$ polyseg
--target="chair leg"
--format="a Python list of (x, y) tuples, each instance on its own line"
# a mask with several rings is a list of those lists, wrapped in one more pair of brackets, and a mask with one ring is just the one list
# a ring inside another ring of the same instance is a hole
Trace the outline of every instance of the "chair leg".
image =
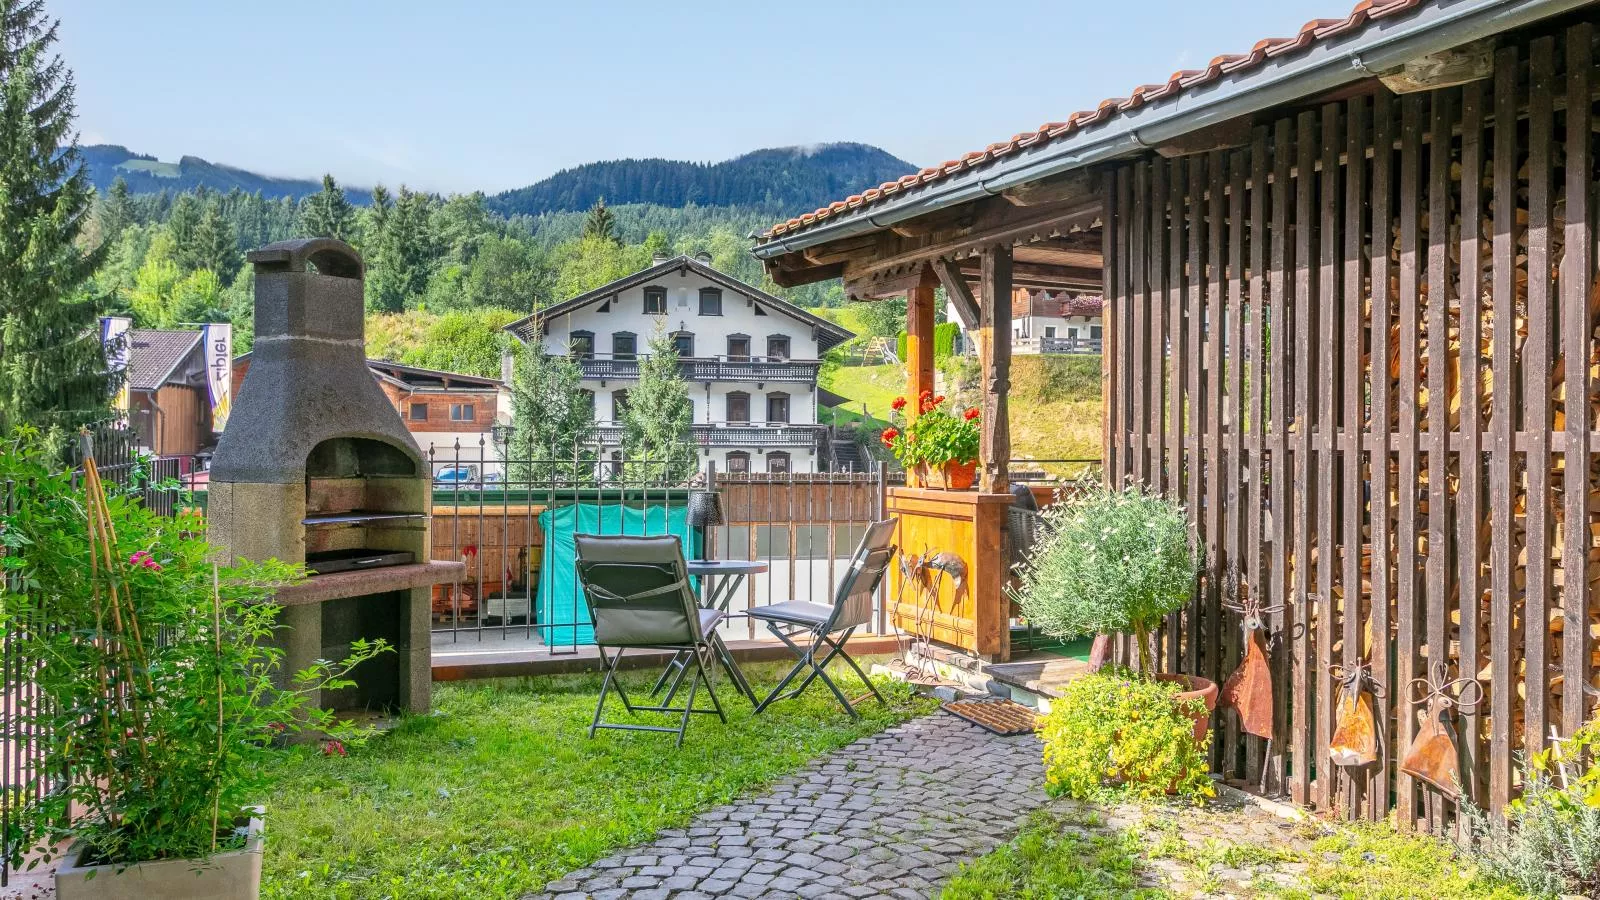
[(669, 677), (680, 670), (682, 665), (682, 659), (681, 654), (675, 656), (664, 669), (651, 689), (650, 696), (654, 697), (658, 695), (667, 681)]
[(703, 677), (704, 670), (696, 661), (696, 671), (691, 681), (690, 690), (677, 733), (676, 746), (681, 748), (689, 720), (694, 711), (693, 707), (698, 689)]
[(688, 674), (689, 665), (686, 661), (679, 665), (679, 657), (675, 657), (673, 663), (668, 665), (670, 669), (676, 666), (676, 672), (671, 682), (666, 696), (661, 705), (670, 705), (681, 687), (683, 680)]
[[(716, 693), (713, 677), (715, 673), (715, 659), (708, 670), (702, 665), (702, 670), (706, 671), (706, 682), (713, 707), (722, 722), (726, 725), (727, 719)], [(715, 653), (708, 649), (707, 653)]]
[(589, 738), (593, 739), (601, 721), (604, 704), (608, 693), (613, 681), (615, 670), (614, 666), (607, 657), (603, 648), (598, 648), (604, 674), (601, 691), (588, 733)]
[(860, 680), (867, 686), (872, 694), (882, 706), (888, 704), (874, 684), (862, 670), (857, 663), (843, 648), (842, 643), (839, 649), (841, 656), (857, 675)]
[(783, 694), (787, 687), (799, 673), (811, 664), (811, 650), (800, 648), (776, 623), (768, 622), (769, 630), (799, 656), (799, 660), (764, 700), (757, 704), (755, 711), (758, 714)]

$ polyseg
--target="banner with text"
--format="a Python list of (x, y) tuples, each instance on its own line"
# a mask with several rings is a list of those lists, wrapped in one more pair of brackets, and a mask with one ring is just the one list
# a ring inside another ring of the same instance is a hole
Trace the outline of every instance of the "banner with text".
[(212, 323), (205, 326), (204, 344), (208, 386), (212, 410), (213, 431), (220, 432), (224, 430), (231, 409), (232, 353), (231, 324)]

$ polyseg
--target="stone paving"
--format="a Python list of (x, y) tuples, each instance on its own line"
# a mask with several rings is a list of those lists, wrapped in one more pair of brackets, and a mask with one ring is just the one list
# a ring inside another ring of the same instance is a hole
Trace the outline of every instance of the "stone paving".
[(1045, 804), (1040, 744), (1034, 736), (1002, 738), (941, 711), (863, 739), (777, 783), (767, 792), (703, 813), (686, 829), (663, 831), (654, 843), (621, 851), (547, 885), (546, 891), (523, 900), (702, 900), (714, 897), (759, 898), (927, 898), (963, 862), (980, 856), (1009, 838), (1031, 811)]

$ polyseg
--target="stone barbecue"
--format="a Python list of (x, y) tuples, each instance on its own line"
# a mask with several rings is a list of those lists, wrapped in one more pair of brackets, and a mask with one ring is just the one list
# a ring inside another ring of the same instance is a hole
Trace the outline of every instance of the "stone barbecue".
[(354, 640), (383, 638), (396, 650), (363, 663), (351, 675), (355, 686), (319, 697), (322, 707), (344, 711), (427, 711), (431, 696), (430, 591), (433, 584), (458, 580), (463, 564), (430, 560), (431, 473), (418, 447), (365, 363), (363, 264), (357, 252), (344, 242), (323, 238), (276, 242), (248, 254), (255, 273), (255, 335), (252, 366), (215, 453), (210, 478), (208, 513), (210, 539), (224, 559), (279, 560), (306, 564), (316, 575), (281, 591), (278, 642), (285, 652), (282, 673), (296, 672), (318, 658), (341, 660)]

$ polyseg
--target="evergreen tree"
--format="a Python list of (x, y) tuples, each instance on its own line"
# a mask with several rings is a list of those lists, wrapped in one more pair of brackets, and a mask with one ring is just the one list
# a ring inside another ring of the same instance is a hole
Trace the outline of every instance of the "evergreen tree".
[(583, 227), (583, 237), (602, 240), (612, 243), (620, 243), (616, 230), (616, 224), (615, 217), (607, 207), (602, 196), (595, 203), (587, 212)]
[(173, 201), (166, 217), (165, 227), (172, 238), (175, 250), (174, 255), (176, 262), (187, 271), (195, 267), (192, 259), (186, 255), (189, 248), (193, 246), (203, 213), (203, 205), (196, 194), (185, 192), (179, 194)]
[(629, 392), (627, 405), (623, 415), (623, 451), (629, 480), (674, 484), (686, 482), (695, 474), (697, 465), (696, 446), (692, 436), (693, 405), (680, 369), (679, 358), (671, 337), (661, 325), (650, 340), (648, 356), (640, 360), (637, 386)]
[(352, 244), (356, 242), (356, 211), (346, 196), (344, 191), (330, 174), (325, 174), (322, 179), (322, 190), (302, 200), (301, 214), (302, 228), (307, 235), (318, 237), (332, 237)]
[(137, 221), (126, 181), (119, 175), (111, 186), (106, 197), (102, 200), (97, 214), (103, 241), (108, 244), (115, 243), (126, 229)]
[(508, 450), (510, 477), (514, 483), (587, 482), (594, 474), (596, 454), (595, 445), (594, 395), (581, 387), (582, 370), (569, 355), (549, 355), (540, 343), (519, 348), (511, 387), (513, 410), (513, 430)]
[(82, 289), (101, 261), (102, 249), (86, 253), (76, 244), (91, 210), (93, 194), (73, 131), (75, 85), (71, 71), (52, 49), (58, 37), (58, 21), (45, 17), (43, 0), (0, 0), (0, 198), (0, 341), (0, 432), (22, 423), (37, 426), (60, 445), (76, 427), (105, 418), (114, 378), (108, 370), (97, 324), (97, 310)]
[(369, 241), (367, 285), (367, 300), (370, 309), (381, 312), (398, 312), (425, 293), (439, 255), (437, 237), (432, 226), (432, 198), (402, 186), (394, 205), (384, 216), (382, 233)]
[(188, 244), (180, 247), (180, 258), (186, 271), (208, 270), (224, 281), (230, 281), (242, 263), (238, 248), (238, 243), (233, 224), (222, 216), (220, 204), (214, 203), (207, 207), (194, 231)]

